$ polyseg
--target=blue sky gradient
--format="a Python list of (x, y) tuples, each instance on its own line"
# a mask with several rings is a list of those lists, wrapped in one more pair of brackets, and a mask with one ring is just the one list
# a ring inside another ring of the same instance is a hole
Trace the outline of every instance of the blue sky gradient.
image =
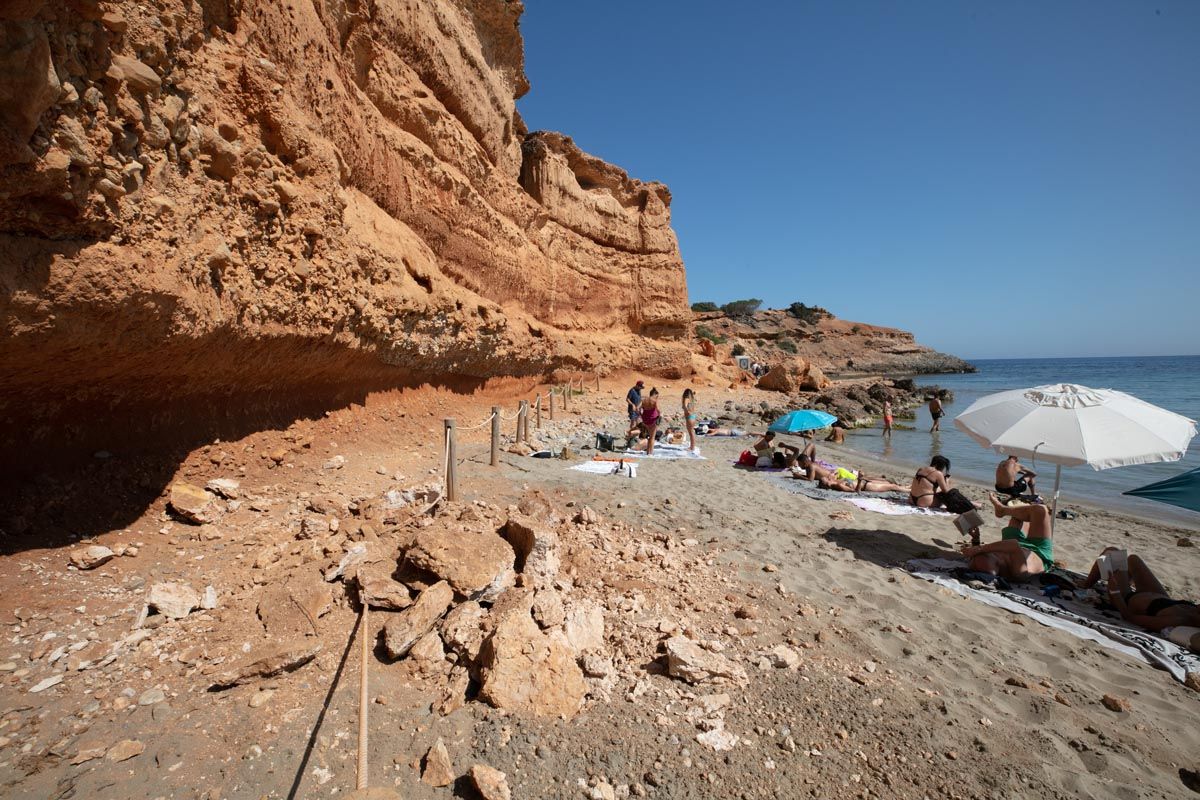
[(840, 317), (912, 330), (923, 343), (967, 358), (1192, 354), (1200, 348), (1200, 2), (959, 2), (860, 1), (719, 3), (708, 0), (586, 3), (529, 1), (521, 23), (532, 90), (518, 105), (530, 129), (562, 130), (588, 151), (644, 179), (668, 183), (692, 301), (761, 297), (770, 308), (797, 300), (827, 307)]

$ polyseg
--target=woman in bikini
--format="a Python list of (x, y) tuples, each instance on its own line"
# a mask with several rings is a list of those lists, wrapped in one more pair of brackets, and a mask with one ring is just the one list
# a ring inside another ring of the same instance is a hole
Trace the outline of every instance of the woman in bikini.
[(661, 415), (658, 405), (659, 392), (656, 388), (652, 388), (648, 396), (643, 399), (641, 406), (641, 416), (642, 428), (646, 431), (647, 442), (646, 455), (653, 455), (655, 436)]
[[(1143, 560), (1138, 555), (1128, 555), (1128, 571), (1120, 570), (1112, 572), (1107, 582), (1108, 598), (1126, 620), (1152, 631), (1161, 631), (1165, 628), (1181, 626), (1200, 627), (1200, 606), (1193, 602), (1173, 599)], [(1080, 588), (1090, 588), (1101, 579), (1099, 562), (1095, 562), (1086, 580), (1080, 582)], [(1105, 548), (1101, 556), (1118, 548)], [(1196, 649), (1200, 641), (1186, 645)]]
[(810, 444), (804, 451), (800, 452), (796, 458), (796, 464), (792, 468), (792, 477), (797, 478), (804, 478), (815, 481), (821, 488), (843, 492), (863, 492), (880, 493), (892, 491), (904, 491), (904, 487), (892, 482), (885, 476), (878, 478), (870, 478), (861, 471), (855, 472), (814, 458), (810, 450), (814, 446)]
[(940, 496), (949, 490), (949, 476), (950, 460), (940, 455), (932, 458), (929, 466), (920, 468), (916, 473), (909, 489), (910, 501), (912, 505), (923, 508), (934, 508), (939, 507), (943, 504)]
[(685, 426), (689, 439), (689, 447), (693, 452), (697, 451), (695, 423), (696, 423), (695, 404), (695, 393), (690, 387), (684, 390), (682, 397), (682, 406), (684, 414)]

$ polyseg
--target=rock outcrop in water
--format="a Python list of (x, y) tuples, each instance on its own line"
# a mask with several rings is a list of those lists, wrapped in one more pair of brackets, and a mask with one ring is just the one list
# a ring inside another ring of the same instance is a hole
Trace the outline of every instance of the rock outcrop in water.
[(311, 400), (318, 409), (374, 389), (431, 381), (466, 388), (497, 376), (534, 376), (562, 370), (633, 366), (667, 376), (690, 372), (685, 277), (670, 219), (670, 192), (584, 153), (560, 133), (528, 133), (514, 103), (528, 89), (518, 25), (522, 3), (491, 0), (163, 0), (156, 3), (16, 0), (0, 10), (0, 452), (36, 445), (85, 447), (111, 421), (144, 432), (207, 418), (229, 421)]

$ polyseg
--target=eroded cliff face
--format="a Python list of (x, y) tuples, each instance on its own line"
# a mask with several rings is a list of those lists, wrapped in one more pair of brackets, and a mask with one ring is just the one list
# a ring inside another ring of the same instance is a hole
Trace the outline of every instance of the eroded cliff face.
[(528, 89), (518, 24), (523, 4), (501, 0), (18, 0), (0, 6), (0, 427), (6, 448), (69, 440), (81, 445), (104, 419), (183, 424), (195, 412), (228, 417), (320, 393), (353, 393), (429, 380), (465, 387), (498, 376), (628, 366), (669, 375), (690, 372), (685, 275), (670, 220), (670, 193), (580, 151), (567, 136), (527, 132), (514, 104)]

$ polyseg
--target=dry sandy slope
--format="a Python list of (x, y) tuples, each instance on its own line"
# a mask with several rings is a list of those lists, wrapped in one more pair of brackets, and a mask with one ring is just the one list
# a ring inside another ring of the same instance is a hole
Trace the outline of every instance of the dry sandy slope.
[[(688, 711), (708, 689), (687, 687), (660, 674), (655, 649), (644, 652), (644, 670), (622, 673), (607, 702), (595, 701), (572, 722), (525, 720), (472, 703), (444, 718), (430, 713), (430, 685), (400, 664), (375, 666), (371, 764), (376, 783), (395, 783), (406, 797), (447, 797), (449, 791), (421, 785), (413, 765), (440, 735), (460, 776), (477, 761), (505, 770), (518, 797), (585, 797), (606, 790), (659, 797), (1189, 797), (1177, 771), (1199, 767), (1198, 696), (1149, 666), (946, 593), (888, 567), (899, 560), (955, 543), (948, 521), (886, 516), (787, 494), (760, 477), (729, 467), (743, 440), (704, 442), (707, 462), (647, 462), (635, 481), (570, 472), (562, 462), (508, 456), (497, 470), (485, 466), (483, 432), (463, 436), (463, 493), (503, 507), (534, 486), (559, 506), (587, 503), (613, 525), (611, 553), (603, 541), (580, 540), (579, 587), (616, 596), (625, 593), (623, 552), (669, 540), (680, 572), (646, 573), (645, 608), (610, 625), (669, 622), (719, 640), (750, 672), (750, 685), (733, 691), (724, 726), (743, 740), (726, 754), (699, 746)], [(0, 779), (10, 797), (287, 797), (339, 662), (354, 613), (339, 604), (319, 622), (326, 651), (315, 664), (289, 676), (215, 695), (202, 691), (202, 678), (175, 659), (191, 644), (208, 646), (215, 661), (238, 611), (236, 585), (213, 620), (164, 629), (124, 667), (82, 692), (78, 678), (34, 696), (10, 679), (2, 684)], [(257, 455), (282, 441), (270, 432), (192, 453), (177, 470), (192, 481), (218, 473), (210, 455), (224, 449), (247, 466), (242, 482), (285, 498), (336, 490), (374, 491), (389, 484), (376, 464), (419, 477), (438, 461), (430, 442), (448, 408), (466, 425), (492, 403), (435, 393), (391, 397), (293, 427), (313, 448), (295, 455), (296, 469), (266, 471)], [(37, 610), (21, 636), (63, 625), (77, 604), (114, 617), (97, 631), (126, 626), (123, 587), (136, 576), (152, 579), (184, 575), (206, 580), (236, 574), (242, 539), (271, 535), (266, 522), (229, 530), (224, 540), (203, 541), (176, 525), (163, 535), (160, 502), (103, 541), (138, 538), (147, 543), (137, 558), (116, 561), (101, 574), (65, 573), (63, 550), (29, 549), (0, 558), (0, 619), (16, 633), (15, 607)], [(1061, 555), (1076, 568), (1112, 540), (1144, 554), (1177, 593), (1198, 596), (1193, 551), (1176, 550), (1171, 531), (1091, 511), (1062, 532)], [(328, 796), (352, 788), (356, 658), (352, 655), (331, 699), (296, 796)], [(127, 762), (68, 762), (80, 748), (128, 738), (145, 741), (147, 752)], [(576, 401), (562, 428), (592, 429), (592, 411), (609, 413), (624, 390), (618, 386)], [(799, 670), (759, 669), (756, 655), (788, 641), (803, 655)], [(112, 701), (127, 687), (137, 695), (156, 684), (167, 686), (167, 702), (115, 712)], [(1133, 711), (1117, 715), (1099, 704), (1106, 692), (1128, 698)], [(333, 476), (319, 467), (334, 451), (347, 455), (347, 467)], [(246, 704), (264, 686), (276, 693), (258, 709)], [(662, 386), (665, 397), (675, 397), (682, 386)], [(1005, 684), (1019, 676), (1031, 689)], [(239, 456), (252, 442), (254, 458)]]

